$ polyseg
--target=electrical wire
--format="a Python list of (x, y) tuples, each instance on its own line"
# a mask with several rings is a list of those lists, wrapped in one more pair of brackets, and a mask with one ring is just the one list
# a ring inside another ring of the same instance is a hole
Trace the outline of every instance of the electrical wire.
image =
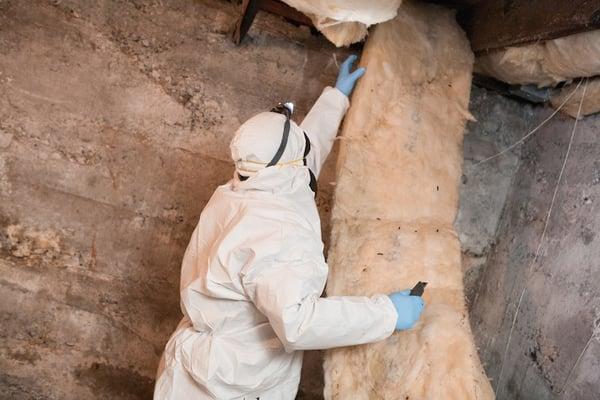
[(561, 390), (559, 393), (561, 394), (561, 398), (565, 397), (563, 396), (565, 391), (569, 386), (571, 376), (573, 371), (575, 370), (583, 356), (586, 352), (592, 341), (597, 338), (596, 335), (596, 331), (594, 330), (591, 335), (583, 349), (580, 353), (578, 357), (569, 372)]

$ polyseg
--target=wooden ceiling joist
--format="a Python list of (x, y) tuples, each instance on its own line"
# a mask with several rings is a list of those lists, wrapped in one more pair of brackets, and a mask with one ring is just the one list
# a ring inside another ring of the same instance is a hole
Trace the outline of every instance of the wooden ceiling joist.
[[(457, 9), (459, 22), (468, 35), (474, 52), (480, 54), (508, 47), (528, 44), (592, 30), (600, 29), (600, 0), (579, 0), (559, 1), (537, 0), (428, 0), (430, 2)], [(304, 25), (313, 26), (310, 19), (293, 8), (278, 0), (243, 0), (240, 17), (233, 36), (234, 42), (239, 44), (250, 27), (257, 13), (261, 10), (282, 16), (293, 23)]]
[(236, 44), (240, 44), (243, 38), (250, 28), (258, 11), (265, 11), (274, 14), (279, 15), (292, 22), (299, 25), (305, 25), (313, 27), (312, 21), (305, 15), (284, 3), (276, 0), (243, 0), (240, 17), (237, 22), (233, 34), (233, 40)]
[(523, 45), (557, 38), (577, 33), (593, 30), (600, 29), (600, 0), (581, 0), (559, 1), (537, 0), (502, 0), (498, 1), (482, 1), (462, 10), (459, 17), (461, 24), (466, 31), (471, 41), (472, 50), (476, 53), (483, 53), (511, 46)]

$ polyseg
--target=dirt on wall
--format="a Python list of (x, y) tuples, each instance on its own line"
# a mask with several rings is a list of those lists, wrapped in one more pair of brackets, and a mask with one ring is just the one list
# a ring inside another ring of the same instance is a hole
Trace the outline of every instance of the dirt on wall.
[[(179, 309), (178, 288), (181, 257), (198, 216), (213, 190), (230, 178), (234, 170), (229, 158), (229, 140), (242, 121), (284, 99), (295, 100), (300, 120), (325, 86), (335, 81), (337, 61), (348, 53), (336, 50), (322, 38), (271, 15), (260, 13), (243, 45), (234, 47), (228, 34), (237, 14), (237, 4), (216, 0), (110, 1), (61, 0), (45, 1), (0, 0), (0, 322), (0, 398), (23, 399), (148, 399), (152, 392), (154, 375), (162, 349), (181, 316)], [(319, 394), (320, 361), (318, 352), (307, 355), (307, 384), (303, 392)], [(318, 204), (327, 230), (332, 162), (323, 173)]]

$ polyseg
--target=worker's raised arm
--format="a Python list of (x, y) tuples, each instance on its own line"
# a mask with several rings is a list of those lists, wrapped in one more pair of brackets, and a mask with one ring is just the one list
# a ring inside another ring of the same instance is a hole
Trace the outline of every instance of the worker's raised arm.
[(323, 349), (368, 343), (384, 339), (391, 335), (397, 325), (398, 315), (392, 300), (387, 295), (376, 295), (372, 297), (349, 296), (321, 298), (328, 272), (322, 256), (317, 256), (322, 250), (316, 241), (294, 234), (297, 245), (288, 246), (293, 240), (285, 240), (285, 252), (268, 261), (264, 260), (254, 265), (243, 273), (243, 283), (246, 293), (255, 305), (268, 319), (270, 324), (287, 351), (314, 349)]
[(348, 57), (340, 67), (340, 69), (335, 88), (329, 87), (325, 88), (323, 92), (300, 125), (308, 136), (311, 143), (311, 151), (307, 157), (308, 166), (314, 174), (318, 177), (323, 164), (332, 147), (335, 138), (342, 120), (349, 106), (349, 97), (356, 82), (365, 72), (365, 68), (359, 68), (352, 72), (350, 72), (352, 65), (357, 58), (355, 55)]

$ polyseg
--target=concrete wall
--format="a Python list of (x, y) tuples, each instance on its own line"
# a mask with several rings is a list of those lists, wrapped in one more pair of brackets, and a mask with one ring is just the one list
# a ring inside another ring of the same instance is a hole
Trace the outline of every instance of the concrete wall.
[[(231, 178), (233, 171), (227, 147), (241, 121), (285, 98), (297, 101), (299, 118), (305, 114), (324, 86), (335, 81), (337, 70), (333, 56), (334, 48), (304, 28), (297, 28), (276, 17), (260, 14), (244, 45), (235, 48), (227, 34), (238, 10), (234, 4), (216, 0), (110, 1), (35, 1), (1, 0), (0, 5), (0, 321), (0, 398), (23, 399), (148, 399), (152, 391), (155, 370), (165, 342), (179, 320), (178, 287), (180, 261), (197, 218), (215, 187)], [(327, 220), (331, 164), (323, 177), (319, 199), (323, 220)], [(317, 352), (308, 358), (307, 372), (318, 385), (321, 366)]]
[[(569, 140), (574, 119), (562, 117), (554, 119), (522, 148), (521, 160), (501, 218), (496, 241), (480, 279), (481, 284), (475, 294), (471, 322), (489, 376), (498, 390), (498, 399), (571, 399), (576, 400), (597, 399), (600, 392), (600, 248), (598, 236), (600, 229), (600, 115), (595, 115), (580, 121), (577, 131), (537, 262), (532, 265)], [(525, 289), (523, 300), (514, 327), (506, 359), (504, 354), (519, 298)], [(540, 121), (551, 112), (545, 108), (537, 117)], [(503, 367), (502, 379), (498, 378)]]
[[(597, 243), (597, 234), (600, 229), (600, 214), (597, 204), (600, 200), (600, 115), (589, 117), (579, 122), (572, 150), (556, 200), (538, 262), (534, 264), (532, 273), (527, 272), (535, 255), (574, 122), (571, 118), (558, 116), (526, 143), (488, 162), (477, 163), (514, 143), (548, 116), (552, 110), (532, 106), (473, 87), (470, 109), (478, 121), (468, 124), (464, 147), (465, 162), (460, 208), (456, 224), (462, 243), (467, 297), (471, 310), (471, 322), (483, 362), (500, 400), (507, 399), (597, 399), (600, 392), (600, 345), (598, 341), (600, 330), (600, 247)], [(525, 293), (513, 331), (506, 361), (504, 355), (518, 300), (525, 286)]]
[(495, 244), (497, 230), (507, 197), (520, 161), (521, 146), (483, 163), (481, 161), (500, 152), (520, 139), (531, 128), (539, 113), (530, 104), (505, 97), (473, 85), (469, 109), (476, 120), (468, 123), (466, 129), (463, 150), (464, 157), (463, 174), (460, 191), (460, 204), (455, 226), (461, 242), (465, 289), (468, 305), (472, 305), (481, 276), (489, 254)]

